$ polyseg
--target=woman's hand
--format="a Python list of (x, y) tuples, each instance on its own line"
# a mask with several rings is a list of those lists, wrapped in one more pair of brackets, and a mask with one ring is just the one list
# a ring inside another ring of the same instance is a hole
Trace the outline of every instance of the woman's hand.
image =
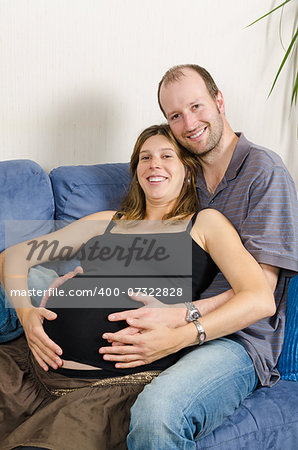
[(62, 365), (62, 360), (58, 357), (62, 355), (62, 349), (50, 339), (44, 331), (43, 324), (44, 319), (51, 320), (56, 320), (57, 314), (45, 308), (47, 301), (54, 291), (64, 283), (75, 276), (79, 273), (83, 273), (82, 267), (77, 266), (74, 271), (68, 273), (56, 279), (50, 286), (42, 300), (39, 308), (29, 308), (23, 309), (20, 317), (29, 347), (38, 363), (46, 372), (50, 366), (55, 369)]
[(116, 361), (115, 368), (132, 368), (151, 363), (170, 354), (174, 353), (185, 347), (195, 343), (197, 333), (195, 328), (190, 324), (177, 328), (172, 328), (145, 320), (137, 319), (128, 319), (127, 322), (130, 325), (143, 331), (133, 335), (123, 335), (115, 337), (118, 333), (104, 333), (103, 338), (113, 342), (117, 342), (121, 345), (115, 345), (108, 347), (103, 347), (99, 349), (99, 353), (103, 355), (103, 360)]
[(63, 284), (70, 279), (74, 277), (78, 274), (83, 274), (83, 269), (81, 266), (77, 266), (74, 270), (74, 271), (69, 272), (66, 274), (55, 279), (51, 285), (49, 287), (42, 299), (41, 304), (40, 302), (40, 307), (45, 307), (48, 300), (50, 296), (54, 293), (55, 289), (59, 287)]
[(48, 370), (48, 365), (55, 369), (62, 365), (62, 361), (58, 355), (62, 356), (62, 349), (50, 339), (44, 331), (43, 326), (44, 319), (51, 320), (55, 320), (57, 316), (54, 312), (40, 307), (39, 308), (32, 307), (28, 308), (24, 308), (19, 311), (19, 315), (29, 347), (39, 365), (46, 371)]

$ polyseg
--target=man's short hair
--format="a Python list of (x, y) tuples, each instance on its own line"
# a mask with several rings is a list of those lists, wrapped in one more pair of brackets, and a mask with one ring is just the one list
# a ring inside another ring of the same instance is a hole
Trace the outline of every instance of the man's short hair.
[(167, 71), (164, 75), (159, 83), (158, 88), (158, 101), (160, 108), (166, 118), (166, 115), (162, 107), (160, 100), (160, 92), (162, 85), (166, 86), (170, 83), (177, 81), (183, 76), (185, 76), (183, 69), (191, 69), (197, 72), (201, 77), (204, 81), (208, 91), (210, 93), (211, 97), (215, 99), (217, 95), (219, 90), (212, 77), (208, 71), (204, 68), (195, 64), (186, 64), (182, 65), (178, 65), (174, 66)]

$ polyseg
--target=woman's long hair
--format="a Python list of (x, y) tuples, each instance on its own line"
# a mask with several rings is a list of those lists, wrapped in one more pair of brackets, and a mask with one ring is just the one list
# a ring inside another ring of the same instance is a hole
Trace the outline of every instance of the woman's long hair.
[[(134, 147), (130, 162), (130, 170), (132, 178), (129, 189), (122, 203), (118, 212), (127, 220), (141, 220), (145, 218), (146, 210), (146, 201), (144, 193), (137, 180), (137, 168), (139, 160), (139, 153), (146, 140), (151, 137), (157, 135), (161, 135), (167, 138), (174, 147), (180, 160), (186, 168), (186, 177), (179, 195), (171, 211), (163, 216), (163, 220), (174, 218), (182, 219), (194, 212), (198, 209), (199, 205), (195, 185), (198, 163), (193, 155), (192, 155), (183, 147), (177, 142), (168, 124), (152, 125), (145, 129), (139, 136)], [(120, 218), (116, 214), (114, 219)]]

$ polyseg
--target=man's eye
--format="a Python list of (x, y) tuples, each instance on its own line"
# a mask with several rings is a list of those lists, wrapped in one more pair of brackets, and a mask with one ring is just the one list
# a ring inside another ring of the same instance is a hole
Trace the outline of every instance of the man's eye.
[(171, 118), (171, 120), (175, 120), (179, 118), (181, 116), (178, 114), (174, 114)]

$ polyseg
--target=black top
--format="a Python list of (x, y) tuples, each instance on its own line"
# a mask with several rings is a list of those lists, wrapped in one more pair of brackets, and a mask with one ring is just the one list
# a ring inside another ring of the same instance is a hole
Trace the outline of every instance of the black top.
[[(95, 366), (104, 369), (100, 371), (57, 369), (58, 372), (71, 376), (94, 376), (101, 378), (125, 375), (150, 370), (164, 369), (175, 363), (179, 357), (179, 352), (165, 357), (150, 364), (131, 369), (115, 369), (115, 362), (106, 362), (98, 352), (99, 347), (108, 346), (108, 342), (101, 337), (104, 332), (115, 332), (127, 326), (126, 321), (116, 322), (108, 321), (107, 316), (113, 312), (136, 308), (143, 305), (132, 300), (127, 294), (130, 288), (143, 288), (143, 292), (154, 296), (164, 303), (177, 303), (199, 299), (200, 295), (209, 285), (219, 270), (209, 255), (190, 237), (190, 231), (196, 219), (197, 212), (192, 218), (185, 231), (179, 232), (147, 234), (124, 234), (111, 232), (115, 224), (112, 220), (103, 235), (94, 237), (85, 244), (81, 261), (85, 273), (69, 280), (60, 287), (64, 290), (64, 296), (51, 296), (46, 307), (58, 314), (54, 321), (44, 321), (44, 328), (49, 337), (63, 349), (63, 358)], [(89, 290), (89, 295), (81, 293), (84, 289)]]

